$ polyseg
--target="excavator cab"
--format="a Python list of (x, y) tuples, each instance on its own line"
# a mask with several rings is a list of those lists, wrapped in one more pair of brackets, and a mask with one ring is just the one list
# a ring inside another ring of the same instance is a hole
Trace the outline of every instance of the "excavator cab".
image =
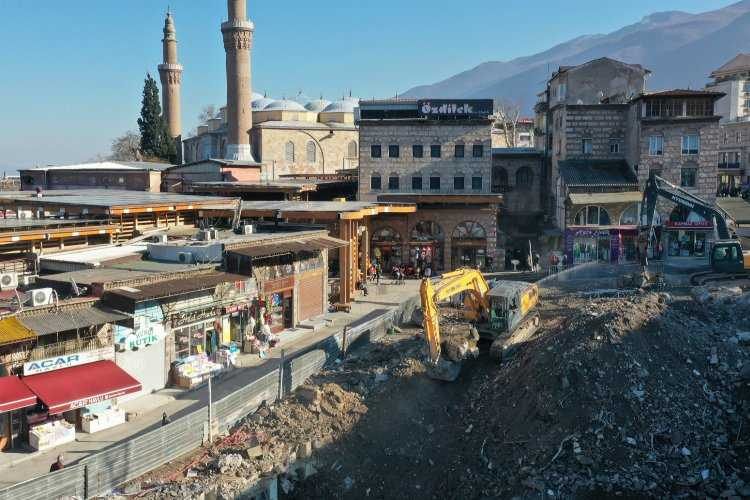
[(741, 245), (738, 240), (719, 240), (714, 243), (710, 256), (712, 271), (722, 273), (742, 273), (745, 269), (743, 253)]

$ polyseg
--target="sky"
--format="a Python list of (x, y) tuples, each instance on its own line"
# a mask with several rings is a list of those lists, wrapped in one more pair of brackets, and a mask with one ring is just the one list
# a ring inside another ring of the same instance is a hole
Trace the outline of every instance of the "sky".
[[(111, 140), (129, 130), (136, 130), (144, 77), (148, 71), (158, 80), (164, 13), (168, 7), (173, 11), (179, 44), (179, 58), (184, 67), (182, 91), (183, 135), (197, 127), (197, 116), (204, 105), (225, 103), (224, 53), (219, 26), (226, 17), (226, 0), (0, 0), (0, 172), (31, 166), (83, 162), (108, 153)], [(293, 97), (298, 93), (335, 100), (350, 91), (358, 97), (389, 97), (420, 84), (433, 83), (488, 60), (505, 60), (534, 53), (583, 34), (606, 33), (635, 22), (657, 10), (707, 11), (731, 4), (731, 0), (627, 0), (611, 10), (603, 0), (463, 0), (332, 0), (314, 2), (307, 0), (248, 0), (249, 15), (256, 25), (253, 55), (253, 90), (276, 98)]]

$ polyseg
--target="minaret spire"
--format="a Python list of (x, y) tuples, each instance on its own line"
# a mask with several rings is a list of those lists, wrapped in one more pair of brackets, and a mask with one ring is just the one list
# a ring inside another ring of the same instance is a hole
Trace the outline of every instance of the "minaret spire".
[(162, 39), (163, 51), (163, 63), (158, 66), (162, 88), (162, 99), (163, 115), (167, 123), (170, 136), (176, 141), (178, 160), (182, 161), (181, 130), (181, 107), (180, 98), (183, 67), (179, 64), (178, 57), (176, 31), (172, 14), (169, 8), (166, 13)]

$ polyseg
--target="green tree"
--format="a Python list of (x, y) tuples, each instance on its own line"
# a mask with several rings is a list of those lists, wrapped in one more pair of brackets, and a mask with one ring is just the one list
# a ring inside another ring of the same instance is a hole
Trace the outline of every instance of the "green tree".
[(159, 90), (156, 82), (148, 73), (144, 83), (141, 116), (138, 121), (141, 136), (140, 141), (141, 152), (145, 158), (165, 160), (173, 163), (177, 161), (176, 144), (169, 135), (167, 125), (162, 113), (159, 96)]

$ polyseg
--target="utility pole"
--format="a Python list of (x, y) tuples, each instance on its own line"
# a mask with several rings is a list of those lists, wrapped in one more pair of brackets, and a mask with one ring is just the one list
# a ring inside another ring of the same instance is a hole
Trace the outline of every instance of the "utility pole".
[(213, 418), (212, 403), (212, 371), (209, 371), (208, 386), (208, 438), (209, 444), (213, 442), (212, 422)]

